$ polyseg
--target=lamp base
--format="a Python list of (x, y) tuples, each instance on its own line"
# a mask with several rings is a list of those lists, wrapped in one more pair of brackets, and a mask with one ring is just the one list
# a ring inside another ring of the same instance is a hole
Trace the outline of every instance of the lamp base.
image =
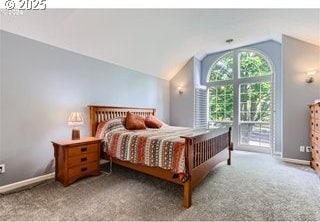
[(80, 138), (80, 129), (78, 129), (74, 128), (72, 131), (72, 140), (79, 140)]

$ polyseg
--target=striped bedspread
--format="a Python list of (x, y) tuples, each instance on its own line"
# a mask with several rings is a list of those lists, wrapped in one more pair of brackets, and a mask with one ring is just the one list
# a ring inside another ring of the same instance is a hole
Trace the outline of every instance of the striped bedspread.
[(104, 151), (113, 157), (125, 161), (130, 161), (131, 163), (140, 164), (153, 167), (159, 167), (170, 171), (174, 173), (183, 174), (185, 173), (185, 157), (184, 146), (185, 140), (179, 137), (191, 133), (194, 129), (178, 127), (165, 126), (160, 129), (132, 130), (127, 130), (121, 127), (109, 131), (104, 134)]

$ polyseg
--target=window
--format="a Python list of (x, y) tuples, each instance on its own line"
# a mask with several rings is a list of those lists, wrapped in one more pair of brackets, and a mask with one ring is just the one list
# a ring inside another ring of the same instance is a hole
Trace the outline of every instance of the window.
[(263, 82), (261, 83), (256, 83), (240, 84), (240, 121), (270, 121), (271, 117), (271, 86), (270, 82)]
[(209, 77), (209, 81), (211, 82), (214, 81), (226, 80), (233, 79), (233, 57), (232, 53), (228, 53), (215, 63), (215, 64), (211, 70)]
[(243, 49), (233, 51), (225, 54), (214, 62), (208, 74), (207, 83), (208, 94), (209, 122), (209, 126), (214, 127), (219, 127), (229, 125), (233, 125), (234, 140), (239, 148), (244, 147), (257, 147), (270, 148), (272, 144), (272, 134), (271, 130), (272, 116), (272, 76), (273, 72), (269, 60), (261, 53), (254, 50)]
[(271, 73), (271, 68), (269, 65), (268, 61), (259, 53), (252, 51), (250, 51), (246, 50), (239, 53), (240, 59), (240, 78), (254, 77), (259, 76), (270, 75)]
[(233, 85), (225, 85), (223, 86), (219, 86), (210, 88), (209, 91), (209, 98), (210, 102), (209, 103), (210, 107), (209, 118), (211, 122), (214, 122), (216, 127), (220, 127), (222, 125), (230, 125), (231, 122), (232, 124), (233, 116)]

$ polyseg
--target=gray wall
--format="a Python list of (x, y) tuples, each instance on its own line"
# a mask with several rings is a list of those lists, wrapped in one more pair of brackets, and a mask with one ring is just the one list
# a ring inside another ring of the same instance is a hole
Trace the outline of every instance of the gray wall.
[(307, 105), (312, 103), (316, 98), (320, 98), (320, 74), (318, 73), (315, 77), (315, 82), (310, 84), (305, 83), (306, 72), (311, 69), (316, 70), (314, 69), (320, 70), (320, 47), (292, 38), (287, 36), (283, 36), (282, 41), (283, 80), (283, 100), (283, 148), (282, 157), (304, 160), (310, 160), (310, 153), (299, 153), (299, 145), (310, 145), (309, 134), (309, 114)]
[(201, 86), (202, 85), (201, 82), (201, 73), (202, 69), (201, 65), (201, 61), (194, 57), (191, 59), (193, 59), (194, 65), (194, 84), (197, 88), (197, 86)]
[[(192, 57), (185, 65), (170, 81), (170, 125), (178, 126), (193, 127), (194, 125), (194, 61)], [(183, 90), (183, 94), (180, 95), (176, 89), (180, 86)]]
[(42, 175), (53, 171), (53, 150), (50, 140), (71, 138), (71, 128), (67, 126), (67, 118), (71, 111), (82, 111), (87, 122), (81, 127), (81, 136), (89, 136), (89, 115), (87, 105), (94, 104), (145, 107), (157, 107), (157, 115), (167, 123), (169, 119), (169, 82), (151, 76), (71, 52), (6, 32), (0, 30), (1, 46), (1, 64), (0, 86), (1, 104), (0, 163), (6, 163), (6, 173), (0, 175), (0, 186), (33, 177)]
[[(262, 52), (264, 54), (270, 59), (273, 64), (274, 68), (275, 96), (275, 105), (274, 109), (275, 113), (275, 134), (274, 138), (275, 142), (275, 151), (281, 153), (281, 138), (280, 134), (281, 130), (281, 76), (281, 44), (272, 40), (268, 40), (270, 41), (266, 41), (246, 46), (240, 48), (244, 48), (255, 49)], [(216, 60), (228, 51), (224, 51), (207, 55), (202, 61), (201, 68), (201, 84), (205, 85), (207, 77), (209, 70), (212, 65)]]

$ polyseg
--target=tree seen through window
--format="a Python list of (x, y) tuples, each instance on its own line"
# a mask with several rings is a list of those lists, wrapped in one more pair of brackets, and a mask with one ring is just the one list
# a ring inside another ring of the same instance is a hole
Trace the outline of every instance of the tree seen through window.
[[(268, 61), (263, 55), (256, 51), (250, 50), (240, 50), (242, 51), (229, 52), (215, 62), (209, 72), (208, 83), (214, 83), (208, 86), (209, 120), (214, 126), (219, 127), (225, 123), (231, 124), (234, 118), (236, 108), (236, 114), (240, 116), (238, 122), (240, 133), (240, 143), (249, 145), (270, 146), (270, 130), (272, 115), (271, 109), (272, 103), (272, 89), (271, 78), (265, 79), (265, 76), (271, 76), (272, 70)], [(234, 98), (235, 89), (239, 91), (239, 98)], [(234, 107), (234, 99), (237, 99), (239, 106)], [(234, 79), (238, 79), (234, 86)], [(238, 83), (242, 79), (247, 80)], [(239, 73), (234, 73), (236, 69)], [(237, 58), (236, 62), (233, 58)]]

